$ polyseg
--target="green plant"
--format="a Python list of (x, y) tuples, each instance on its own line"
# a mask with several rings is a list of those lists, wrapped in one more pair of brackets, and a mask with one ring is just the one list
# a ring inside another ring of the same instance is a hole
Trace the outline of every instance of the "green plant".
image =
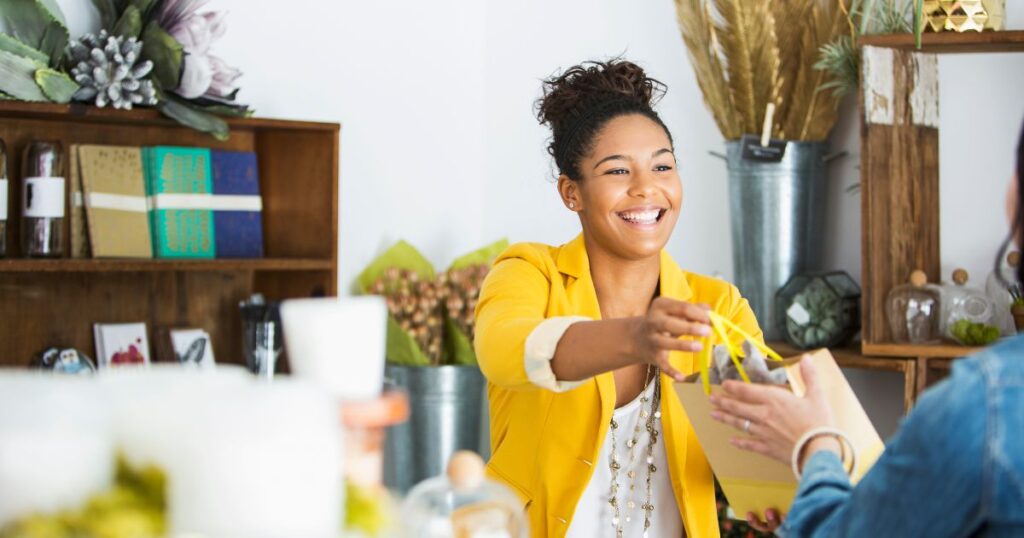
[(0, 33), (0, 99), (45, 102), (68, 103), (79, 86), (64, 71), (65, 52), (69, 37), (64, 15), (54, 0), (4, 0), (0, 5), (0, 19), (5, 20), (10, 33)]
[(860, 48), (857, 44), (858, 38), (863, 35), (907, 33), (914, 32), (916, 45), (920, 49), (921, 43), (923, 0), (836, 0), (845, 17), (848, 32), (838, 36), (832, 41), (820, 47), (818, 60), (814, 67), (831, 75), (831, 80), (821, 85), (819, 91), (833, 90), (838, 97), (856, 91), (859, 81), (860, 59)]
[(999, 338), (1000, 332), (998, 327), (982, 323), (978, 323), (965, 319), (960, 319), (954, 323), (951, 329), (952, 334), (959, 343), (969, 346), (982, 346), (990, 344)]
[[(100, 13), (102, 29), (119, 41), (142, 43), (137, 59), (141, 65), (151, 61), (153, 71), (137, 70), (133, 79), (126, 82), (132, 87), (146, 88), (144, 97), (133, 104), (154, 105), (165, 115), (189, 127), (206, 132), (219, 139), (227, 139), (228, 125), (219, 116), (247, 117), (253, 113), (250, 108), (235, 101), (238, 89), (233, 85), (240, 73), (209, 53), (209, 44), (224, 32), (223, 13), (197, 13), (203, 3), (184, 0), (92, 0)], [(5, 21), (9, 33), (0, 33), (0, 99), (44, 102), (67, 103), (74, 99), (102, 103), (108, 102), (91, 89), (80, 91), (82, 83), (95, 89), (94, 66), (73, 51), (81, 52), (81, 43), (71, 41), (64, 15), (55, 0), (1, 0), (0, 5), (0, 20)], [(125, 101), (110, 94), (110, 101), (128, 109)], [(204, 31), (198, 40), (191, 32), (197, 23)], [(74, 68), (77, 72), (74, 79), (68, 73)]]

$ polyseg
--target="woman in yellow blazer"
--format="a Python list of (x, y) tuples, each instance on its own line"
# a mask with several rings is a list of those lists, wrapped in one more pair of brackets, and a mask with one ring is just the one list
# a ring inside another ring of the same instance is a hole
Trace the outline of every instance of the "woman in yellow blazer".
[(710, 328), (706, 309), (713, 309), (758, 338), (761, 334), (749, 306), (732, 284), (683, 271), (663, 249), (676, 223), (682, 199), (670, 133), (651, 106), (664, 87), (628, 61), (578, 65), (545, 82), (545, 94), (538, 104), (538, 118), (553, 129), (550, 151), (559, 169), (558, 190), (565, 206), (579, 216), (583, 233), (566, 245), (516, 244), (499, 256), (485, 281), (477, 308), (475, 345), (481, 367), (488, 380), (492, 457), (488, 464), (489, 475), (517, 490), (526, 505), (532, 536), (719, 536), (712, 473), (691, 426), (670, 384), (695, 370), (694, 358)]

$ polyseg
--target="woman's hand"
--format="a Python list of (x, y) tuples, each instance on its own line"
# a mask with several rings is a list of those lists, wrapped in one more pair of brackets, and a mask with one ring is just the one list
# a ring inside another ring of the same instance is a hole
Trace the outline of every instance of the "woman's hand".
[(699, 352), (703, 346), (698, 340), (680, 339), (679, 336), (693, 336), (701, 338), (709, 335), (711, 331), (710, 320), (707, 314), (708, 306), (689, 303), (665, 297), (657, 297), (652, 302), (646, 315), (635, 319), (633, 334), (634, 345), (638, 357), (646, 363), (659, 367), (661, 371), (677, 381), (681, 381), (686, 377), (669, 363), (670, 351)]
[[(741, 449), (761, 454), (788, 464), (796, 443), (805, 432), (817, 427), (834, 427), (835, 423), (832, 411), (812, 360), (806, 354), (800, 364), (801, 373), (806, 387), (805, 397), (798, 397), (786, 388), (767, 385), (748, 384), (735, 381), (727, 381), (723, 384), (724, 394), (709, 397), (713, 406), (712, 418), (746, 432), (749, 437), (738, 437), (731, 440), (732, 444)], [(839, 443), (834, 438), (818, 438), (808, 444), (805, 451), (805, 457), (818, 450), (839, 450)]]

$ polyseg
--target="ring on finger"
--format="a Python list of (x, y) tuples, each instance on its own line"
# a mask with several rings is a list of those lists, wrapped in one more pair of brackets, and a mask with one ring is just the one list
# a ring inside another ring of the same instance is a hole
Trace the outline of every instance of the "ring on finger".
[(742, 428), (744, 432), (749, 434), (750, 432), (751, 423), (750, 419), (745, 419)]

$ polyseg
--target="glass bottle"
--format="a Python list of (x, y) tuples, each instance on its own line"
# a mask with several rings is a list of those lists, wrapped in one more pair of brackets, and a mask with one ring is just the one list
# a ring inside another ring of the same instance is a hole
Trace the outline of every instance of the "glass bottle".
[(894, 342), (925, 344), (937, 343), (940, 339), (941, 293), (939, 287), (928, 283), (926, 274), (920, 270), (916, 270), (911, 273), (909, 283), (896, 286), (887, 294), (887, 314)]
[[(943, 336), (964, 345), (985, 345), (999, 336), (999, 329), (995, 326), (996, 312), (993, 301), (981, 290), (967, 285), (969, 278), (967, 271), (961, 268), (952, 272), (952, 283), (942, 285), (942, 320), (940, 326)], [(970, 329), (971, 335), (967, 334)]]
[(1014, 336), (1020, 328), (1016, 326), (1012, 309), (1017, 306), (1019, 310), (1024, 309), (1024, 292), (1017, 278), (1017, 270), (1021, 261), (1021, 255), (1019, 251), (1010, 251), (1002, 263), (987, 276), (985, 289), (986, 293), (993, 302), (996, 310), (996, 324), (1003, 336)]
[(24, 257), (60, 257), (64, 254), (65, 239), (64, 235), (65, 199), (64, 159), (61, 143), (57, 141), (34, 141), (27, 146), (24, 153), (23, 164), (21, 237), (21, 249)]
[(0, 138), (0, 257), (5, 257), (7, 250), (7, 226), (9, 201), (8, 198), (9, 188), (7, 154), (6, 147), (3, 140)]
[(411, 490), (402, 506), (402, 523), (407, 537), (414, 538), (452, 538), (474, 536), (501, 538), (525, 538), (528, 534), (522, 500), (505, 486), (485, 478), (483, 461), (478, 455), (467, 451), (461, 451), (454, 454), (449, 463), (446, 475), (425, 480)]

